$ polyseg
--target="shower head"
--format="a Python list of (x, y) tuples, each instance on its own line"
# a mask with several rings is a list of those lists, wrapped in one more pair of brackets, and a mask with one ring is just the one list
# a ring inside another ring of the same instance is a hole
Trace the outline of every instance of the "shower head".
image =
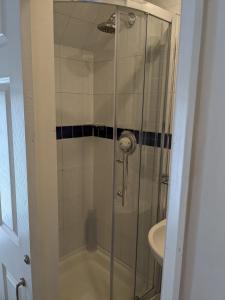
[[(113, 34), (115, 33), (116, 25), (116, 13), (113, 13), (107, 21), (99, 24), (97, 27), (100, 31), (107, 33)], [(136, 15), (132, 12), (128, 14), (127, 27), (130, 28), (135, 24), (136, 20)]]
[(115, 33), (116, 23), (116, 15), (114, 12), (107, 21), (99, 24), (97, 27), (100, 31), (107, 33), (113, 34)]

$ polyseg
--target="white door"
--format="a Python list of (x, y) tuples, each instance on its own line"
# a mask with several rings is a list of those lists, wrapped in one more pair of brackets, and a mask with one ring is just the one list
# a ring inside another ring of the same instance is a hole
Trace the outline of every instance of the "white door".
[(28, 202), (27, 179), (24, 110), (23, 86), (22, 77), (20, 39), (20, 0), (0, 0), (0, 300), (16, 300), (16, 286), (19, 282), (21, 277), (25, 279), (26, 285), (19, 288), (19, 299), (26, 300), (32, 300), (31, 275), (31, 265), (24, 263), (24, 255), (30, 255), (28, 209)]

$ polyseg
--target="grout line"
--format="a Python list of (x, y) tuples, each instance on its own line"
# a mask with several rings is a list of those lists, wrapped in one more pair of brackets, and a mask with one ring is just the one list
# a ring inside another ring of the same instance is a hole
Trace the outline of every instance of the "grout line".
[(56, 94), (67, 94), (82, 95), (89, 96), (93, 96), (93, 93), (88, 93), (74, 92), (56, 91)]

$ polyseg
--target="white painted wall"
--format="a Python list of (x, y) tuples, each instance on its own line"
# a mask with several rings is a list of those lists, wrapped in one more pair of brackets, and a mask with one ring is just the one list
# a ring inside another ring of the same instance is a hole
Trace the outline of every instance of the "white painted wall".
[(33, 286), (33, 300), (43, 300), (58, 299), (58, 220), (57, 177), (57, 159), (55, 133), (55, 95), (54, 72), (54, 53), (53, 30), (53, 8), (51, 0), (34, 1), (21, 0), (21, 20), (24, 88), (25, 94), (25, 109), (27, 145), (28, 167), (29, 200), (30, 218), (32, 276)]
[(224, 55), (225, 51), (225, 40), (223, 37), (225, 29), (225, 20), (224, 16), (225, 6), (224, 0), (217, 0), (211, 1), (205, 0), (205, 7), (200, 71), (198, 87), (198, 105), (195, 126), (195, 130), (189, 199), (189, 213), (187, 226), (181, 292), (179, 299), (186, 300), (199, 300), (224, 299), (225, 291), (225, 286), (224, 282), (225, 274), (225, 240), (224, 236), (225, 220), (225, 143), (224, 134), (225, 118), (224, 114), (225, 110), (224, 91), (225, 63)]
[(150, 2), (156, 5), (175, 13), (180, 14), (181, 6), (181, 0), (147, 0)]

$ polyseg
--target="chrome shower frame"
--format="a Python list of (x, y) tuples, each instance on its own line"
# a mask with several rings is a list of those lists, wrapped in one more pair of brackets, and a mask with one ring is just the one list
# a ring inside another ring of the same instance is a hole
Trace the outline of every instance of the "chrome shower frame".
[(94, 0), (54, 0), (54, 2), (73, 2), (86, 3), (99, 4), (112, 5), (133, 9), (138, 10), (142, 12), (144, 12), (151, 15), (168, 22), (173, 24), (173, 20), (175, 16), (174, 14), (151, 3), (149, 3), (145, 0)]

